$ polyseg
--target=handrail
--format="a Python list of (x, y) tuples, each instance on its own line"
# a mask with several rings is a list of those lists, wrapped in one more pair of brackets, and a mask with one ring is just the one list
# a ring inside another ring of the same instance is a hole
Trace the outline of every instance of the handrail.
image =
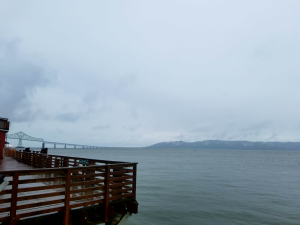
[(45, 155), (53, 157), (61, 157), (71, 159), (77, 159), (81, 160), (81, 159), (85, 160), (89, 160), (101, 163), (113, 163), (111, 164), (118, 163), (125, 163), (127, 162), (119, 161), (103, 160), (94, 159), (88, 158), (75, 157), (71, 156), (57, 155), (46, 154), (42, 153), (26, 152), (16, 151), (16, 154), (20, 153), (25, 154), (23, 153), (28, 154), (35, 154), (42, 155), (46, 156)]
[[(99, 165), (83, 166), (85, 167), (80, 166), (76, 167), (70, 167), (68, 168), (76, 169), (80, 169), (84, 168), (85, 170), (89, 168), (91, 169), (98, 168), (105, 168), (108, 166), (128, 166), (136, 165), (139, 163), (121, 163), (119, 164), (115, 164)], [(32, 172), (32, 173), (36, 172), (36, 170), (30, 169), (23, 169), (19, 170), (10, 170), (0, 171), (0, 174), (10, 174), (16, 172), (25, 173), (30, 172), (28, 173)], [(44, 172), (51, 171), (49, 172), (57, 171), (61, 171), (67, 168), (68, 167), (60, 167), (58, 168), (38, 168), (38, 171), (46, 171)]]
[[(107, 163), (105, 162), (118, 163), (125, 163), (127, 162), (119, 161), (103, 160), (94, 159), (88, 158), (75, 157), (71, 156), (73, 157), (61, 155), (53, 155), (47, 154), (48, 156), (59, 157), (69, 158), (76, 159), (80, 159), (91, 160), (99, 162), (103, 162)], [(43, 153), (34, 153), (37, 154), (42, 154), (46, 155)]]
[[(8, 185), (1, 193), (3, 196), (0, 200), (0, 221), (9, 221), (10, 225), (15, 225), (18, 220), (36, 215), (46, 214), (50, 212), (56, 212), (61, 211), (64, 215), (64, 224), (69, 224), (69, 217), (71, 209), (79, 207), (83, 207), (101, 204), (104, 211), (104, 222), (107, 222), (109, 218), (109, 204), (118, 201), (136, 201), (136, 177), (137, 163), (126, 162), (108, 163), (110, 161), (83, 158), (41, 154), (41, 153), (16, 152), (16, 159), (25, 163), (36, 165), (50, 166), (52, 167), (29, 169), (0, 171), (4, 175), (10, 180)], [(76, 164), (78, 160), (90, 160), (89, 164)], [(105, 165), (96, 165), (100, 162), (101, 163), (105, 162)], [(44, 164), (39, 164), (37, 160), (41, 160)], [(70, 163), (70, 159), (75, 161)], [(9, 207), (6, 205), (10, 203)]]

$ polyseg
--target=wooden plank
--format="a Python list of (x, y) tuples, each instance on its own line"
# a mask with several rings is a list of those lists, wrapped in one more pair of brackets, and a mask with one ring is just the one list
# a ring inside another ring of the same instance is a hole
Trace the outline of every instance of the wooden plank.
[(27, 192), (33, 191), (44, 190), (48, 190), (55, 189), (64, 188), (65, 186), (65, 184), (62, 184), (58, 185), (52, 185), (42, 186), (34, 187), (24, 188), (20, 188), (18, 189), (18, 193)]
[(121, 177), (114, 177), (109, 179), (112, 181), (117, 181), (129, 179), (133, 179), (135, 177), (133, 176), (123, 176)]
[[(117, 161), (102, 160), (101, 160), (86, 158), (74, 157), (70, 157), (73, 159), (82, 159), (91, 160), (96, 162), (105, 163), (125, 163), (127, 162)], [(69, 157), (67, 156), (52, 155), (50, 156), (57, 157)]]
[(33, 179), (19, 180), (19, 184), (33, 183), (44, 182), (57, 181), (61, 181), (65, 180), (65, 177), (56, 177), (52, 178), (52, 177), (50, 178), (43, 178)]
[[(72, 167), (72, 173), (74, 168), (75, 172), (77, 170), (75, 169), (80, 170), (89, 170), (94, 169), (99, 170), (105, 168), (105, 165), (101, 166), (97, 165), (95, 166), (89, 166), (81, 167), (83, 166)], [(10, 173), (12, 174), (17, 171), (19, 171), (23, 173), (33, 173), (36, 171), (32, 169), (25, 169), (23, 170), (12, 170), (0, 171), (1, 172), (10, 174)], [(62, 168), (40, 168), (39, 171), (44, 171), (45, 173), (50, 172), (62, 171)]]
[(0, 213), (7, 212), (9, 212), (11, 209), (11, 207), (6, 207), (4, 208), (0, 208)]
[(79, 179), (84, 178), (95, 177), (99, 176), (100, 177), (105, 177), (105, 174), (103, 173), (93, 173), (95, 174), (90, 174), (80, 175), (76, 175), (72, 176), (72, 179)]
[(25, 200), (36, 199), (50, 197), (58, 196), (60, 195), (64, 195), (65, 193), (65, 191), (60, 191), (62, 192), (55, 192), (43, 194), (39, 194), (26, 196), (22, 196), (17, 198), (18, 201), (23, 201)]
[(129, 173), (133, 173), (135, 171), (133, 170), (122, 170), (115, 172), (111, 172), (111, 175), (124, 175), (122, 174), (127, 175), (132, 175)]
[(4, 189), (6, 190), (2, 190), (0, 193), (2, 195), (7, 194), (11, 194), (12, 192), (12, 190), (10, 189)]
[(100, 186), (96, 187), (86, 188), (71, 190), (70, 192), (71, 194), (83, 192), (86, 192), (98, 190), (104, 190), (104, 187)]
[(82, 175), (84, 175), (86, 173), (91, 173), (91, 171), (94, 171), (99, 173), (100, 174), (104, 172), (105, 173), (102, 168), (99, 168), (99, 166), (75, 166), (77, 167), (73, 167), (69, 168), (72, 169), (72, 173), (75, 174), (72, 176), (78, 175), (74, 173), (77, 172), (81, 174)]
[(4, 221), (5, 220), (9, 220), (10, 216), (6, 216), (4, 217), (0, 217), (0, 222)]
[(73, 201), (78, 200), (91, 198), (104, 196), (105, 192), (103, 192), (101, 193), (94, 194), (88, 195), (83, 195), (70, 198), (70, 201)]
[[(120, 170), (124, 169), (128, 169), (128, 170), (132, 168), (135, 164), (125, 163), (122, 164), (112, 165), (111, 169), (120, 169)], [(129, 167), (131, 168), (126, 168)]]
[(103, 167), (105, 168), (104, 166), (94, 165), (83, 165), (85, 166), (76, 167), (72, 167), (72, 169), (75, 168), (80, 168), (81, 170), (82, 171), (86, 171), (84, 172), (91, 170), (95, 170), (101, 172), (106, 172), (104, 171), (103, 171)]
[(37, 170), (32, 170), (24, 172), (21, 170), (19, 174), (19, 176), (35, 175), (46, 174), (60, 174), (65, 173), (63, 172), (65, 171), (60, 168), (45, 168)]
[(44, 214), (53, 212), (62, 211), (64, 208), (64, 206), (59, 206), (61, 207), (46, 208), (48, 209), (42, 208), (38, 210), (25, 213), (21, 213), (17, 215), (17, 219), (24, 218), (24, 217), (28, 217), (36, 215)]
[(0, 204), (6, 203), (10, 203), (11, 202), (11, 198), (5, 198), (7, 199), (2, 199), (0, 200)]
[(83, 170), (87, 173), (93, 173), (104, 174), (106, 173), (105, 169), (101, 168), (103, 167), (99, 168), (99, 166), (95, 166), (93, 165), (91, 166), (85, 166), (81, 171)]
[(71, 158), (75, 160), (76, 159), (82, 159), (91, 160), (97, 162), (105, 162), (103, 163), (108, 162), (122, 163), (124, 162), (119, 161), (113, 161), (105, 160), (91, 159), (87, 158), (75, 157), (71, 156), (73, 157), (58, 155), (50, 155), (50, 156), (62, 158), (62, 157), (66, 157)]
[(111, 201), (120, 199), (124, 198), (128, 198), (129, 197), (134, 196), (134, 193), (128, 193), (130, 194), (119, 195), (110, 197), (109, 200)]
[(115, 190), (111, 190), (110, 193), (111, 195), (115, 195), (117, 193), (126, 193), (133, 190), (133, 188), (131, 187), (129, 188), (127, 188)]
[(19, 173), (17, 172), (15, 172), (13, 176), (12, 191), (11, 198), (11, 202), (10, 219), (10, 223), (11, 225), (15, 225), (16, 223), (16, 213), (17, 201), (18, 181), (19, 177)]
[(122, 188), (129, 188), (134, 189), (132, 188), (134, 187), (130, 186), (124, 185), (126, 186), (122, 186)]
[(80, 186), (92, 184), (96, 184), (100, 186), (105, 186), (100, 184), (104, 182), (104, 180), (96, 179), (97, 180), (87, 181), (77, 182), (73, 182), (69, 185), (72, 187), (76, 186)]
[(71, 204), (70, 207), (73, 208), (82, 207), (92, 205), (99, 204), (99, 203), (103, 204), (104, 200), (105, 199), (98, 199), (96, 200), (83, 202), (74, 204)]
[(17, 206), (17, 210), (25, 209), (30, 208), (38, 207), (42, 206), (55, 204), (62, 203), (66, 200), (62, 199), (58, 199), (56, 200), (47, 201), (37, 202), (39, 203), (24, 204)]
[(131, 184), (133, 184), (133, 181), (126, 181), (128, 182), (118, 183), (114, 183), (108, 186), (111, 188), (115, 188), (116, 187), (123, 186)]

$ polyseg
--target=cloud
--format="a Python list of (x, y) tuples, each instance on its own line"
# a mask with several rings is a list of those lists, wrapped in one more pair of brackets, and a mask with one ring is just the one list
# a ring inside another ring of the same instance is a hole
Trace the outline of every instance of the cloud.
[(131, 132), (135, 131), (142, 125), (138, 124), (140, 125), (134, 126), (131, 125), (123, 126), (123, 130), (124, 129)]
[(21, 39), (14, 39), (9, 41), (0, 37), (0, 101), (2, 105), (0, 109), (1, 116), (6, 117), (15, 122), (20, 122), (34, 120), (43, 113), (31, 103), (31, 98), (37, 90), (39, 88), (44, 88), (51, 82), (44, 66), (37, 60), (31, 59), (30, 56), (25, 56), (20, 52), (19, 47), (21, 43)]
[(101, 130), (110, 128), (110, 125), (98, 125), (100, 126), (95, 126), (91, 129), (96, 130)]
[[(299, 141), (300, 108), (298, 103), (300, 99), (300, 44), (300, 31), (298, 27), (300, 1), (240, 1), (236, 2), (224, 1), (177, 1), (176, 3), (167, 1), (117, 1), (113, 3), (106, 1), (77, 2), (74, 8), (67, 2), (61, 2), (60, 7), (52, 1), (37, 1), (31, 4), (25, 3), (18, 7), (20, 3), (9, 1), (0, 8), (0, 27), (2, 39), (0, 39), (0, 116), (9, 117), (17, 129), (50, 140), (75, 143), (79, 140), (89, 144), (112, 146), (144, 146), (163, 141), (198, 141), (210, 139), (264, 141), (269, 139), (281, 141)], [(60, 135), (55, 136), (58, 128), (64, 132)], [(50, 68), (57, 70), (53, 74)], [(9, 13), (15, 11), (17, 15)]]
[(60, 113), (56, 116), (56, 120), (57, 119), (61, 121), (70, 122), (75, 122), (79, 120), (80, 118), (80, 114), (78, 113)]

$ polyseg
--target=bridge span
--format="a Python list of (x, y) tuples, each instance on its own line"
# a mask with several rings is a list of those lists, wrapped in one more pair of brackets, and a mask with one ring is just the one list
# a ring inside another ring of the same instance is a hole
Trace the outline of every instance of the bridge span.
[(45, 140), (41, 138), (37, 138), (30, 136), (26, 134), (21, 131), (21, 132), (16, 133), (12, 134), (6, 134), (6, 138), (9, 139), (16, 139), (20, 140), (18, 142), (17, 148), (23, 148), (22, 140), (41, 142), (42, 142), (42, 148), (45, 148), (47, 143), (47, 145), (53, 145), (54, 148), (60, 147), (65, 148), (69, 147), (70, 148), (101, 148), (100, 146), (84, 145), (77, 144), (63, 143), (58, 142), (46, 141)]

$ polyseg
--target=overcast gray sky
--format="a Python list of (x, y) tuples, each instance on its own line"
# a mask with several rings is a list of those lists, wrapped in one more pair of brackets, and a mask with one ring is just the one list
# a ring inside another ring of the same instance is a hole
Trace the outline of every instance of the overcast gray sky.
[(171, 1), (125, 1), (0, 1), (0, 116), (9, 118), (12, 122), (11, 133), (22, 131), (32, 136), (54, 141), (105, 146), (145, 146), (164, 141), (199, 141), (209, 139), (263, 141), (300, 141), (300, 0), (262, 1), (199, 1)]

